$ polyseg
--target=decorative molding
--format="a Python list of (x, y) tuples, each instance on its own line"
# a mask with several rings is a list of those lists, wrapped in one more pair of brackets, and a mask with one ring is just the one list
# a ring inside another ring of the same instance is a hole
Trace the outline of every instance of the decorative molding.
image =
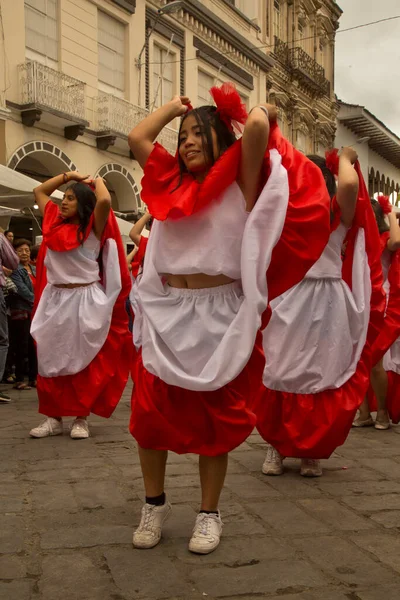
[(131, 14), (135, 14), (136, 6), (136, 0), (111, 0), (111, 2), (124, 9)]
[(116, 136), (114, 135), (110, 135), (106, 136), (96, 137), (96, 145), (98, 149), (103, 151), (107, 151), (110, 146), (114, 146), (116, 140)]
[(33, 141), (25, 144), (20, 147), (14, 152), (9, 161), (7, 166), (12, 169), (16, 169), (18, 165), (23, 159), (31, 154), (38, 152), (51, 154), (60, 160), (65, 166), (67, 171), (76, 171), (77, 169), (76, 165), (71, 160), (61, 149), (47, 142), (41, 141)]
[(274, 65), (274, 61), (269, 55), (254, 47), (252, 43), (204, 6), (197, 0), (185, 0), (184, 8), (177, 14), (176, 19), (181, 22), (187, 28), (203, 39), (207, 43), (211, 44), (223, 54), (228, 55), (247, 70), (256, 74), (260, 68), (265, 72), (269, 72)]
[(221, 68), (221, 72), (225, 73), (229, 77), (235, 80), (250, 90), (254, 90), (253, 76), (245, 71), (235, 64), (228, 60), (225, 57), (202, 41), (202, 40), (194, 36), (193, 40), (193, 44), (197, 51), (196, 53), (197, 57), (209, 63), (217, 69)]
[(107, 175), (114, 173), (120, 175), (125, 178), (128, 182), (132, 189), (132, 192), (136, 200), (136, 202), (138, 209), (141, 205), (141, 202), (139, 190), (137, 185), (133, 177), (129, 171), (123, 166), (117, 163), (108, 163), (100, 167), (96, 173), (95, 177), (99, 177), (106, 178)]
[(41, 110), (37, 108), (33, 108), (35, 109), (22, 110), (21, 113), (21, 118), (23, 125), (28, 127), (32, 127), (36, 124), (35, 123), (40, 121), (42, 113), (42, 110)]
[(83, 135), (85, 130), (85, 126), (82, 124), (76, 124), (78, 125), (68, 126), (64, 128), (64, 137), (69, 140), (73, 140), (72, 141), (76, 140), (78, 136), (82, 136)]

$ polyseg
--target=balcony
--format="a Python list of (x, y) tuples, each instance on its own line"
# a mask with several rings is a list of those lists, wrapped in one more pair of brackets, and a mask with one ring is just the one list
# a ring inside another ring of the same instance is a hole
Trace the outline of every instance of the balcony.
[[(149, 112), (147, 109), (140, 107), (120, 98), (104, 92), (100, 92), (97, 98), (96, 106), (97, 118), (96, 128), (97, 136), (97, 146), (101, 149), (107, 149), (109, 145), (114, 145), (118, 138), (126, 144), (127, 137), (132, 128), (147, 116)], [(169, 127), (165, 127), (162, 131), (157, 139), (171, 154), (175, 154), (177, 146), (177, 131)]]
[(273, 53), (275, 58), (291, 73), (293, 78), (297, 79), (301, 83), (305, 85), (315, 93), (321, 95), (329, 95), (330, 91), (330, 83), (325, 77), (325, 72), (322, 66), (317, 63), (314, 59), (301, 48), (297, 47), (290, 49), (287, 43), (275, 36), (274, 41), (274, 49)]
[[(58, 126), (62, 123), (65, 129), (65, 136), (69, 139), (75, 139), (78, 135), (82, 135), (85, 128), (89, 123), (85, 119), (85, 87), (84, 83), (61, 72), (50, 68), (36, 61), (29, 60), (19, 66), (20, 104), (21, 117), (24, 125), (31, 127), (38, 121), (42, 120)], [(72, 129), (76, 133), (75, 137), (71, 137)]]
[(327, 95), (330, 93), (330, 82), (325, 77), (325, 69), (320, 65), (300, 47), (296, 47), (290, 50), (290, 64), (294, 77), (318, 94)]
[(273, 53), (275, 58), (282, 64), (286, 67), (289, 67), (290, 57), (290, 52), (288, 44), (276, 36), (274, 36), (274, 48)]

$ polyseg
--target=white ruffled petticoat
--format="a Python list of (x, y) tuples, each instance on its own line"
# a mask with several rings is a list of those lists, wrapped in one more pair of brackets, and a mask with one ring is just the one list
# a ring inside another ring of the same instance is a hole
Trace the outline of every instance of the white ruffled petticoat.
[(263, 334), (263, 344), (266, 360), (263, 382), (268, 389), (294, 393), (310, 394), (340, 387), (354, 374), (366, 341), (370, 310), (371, 287), (369, 266), (365, 249), (365, 236), (363, 230), (359, 230), (353, 258), (352, 289), (341, 279), (341, 246), (347, 230), (342, 223), (331, 235), (328, 245), (319, 259), (301, 282), (271, 302), (272, 316)]
[[(115, 240), (109, 238), (103, 247), (102, 256), (104, 286), (97, 282), (84, 286), (73, 288), (60, 288), (48, 283), (43, 292), (31, 326), (31, 333), (37, 344), (39, 374), (44, 377), (53, 377), (76, 374), (89, 365), (98, 353), (106, 341), (111, 323), (113, 308), (122, 287), (117, 246)], [(59, 252), (59, 261), (68, 260), (68, 252)]]

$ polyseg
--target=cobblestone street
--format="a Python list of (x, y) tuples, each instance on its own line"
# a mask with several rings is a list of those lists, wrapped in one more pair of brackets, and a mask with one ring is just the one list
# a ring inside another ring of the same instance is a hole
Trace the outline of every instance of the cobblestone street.
[(231, 455), (229, 471), (221, 505), (224, 528), (221, 545), (212, 555), (200, 556), (189, 554), (187, 545), (194, 522), (199, 499), (196, 457), (171, 455), (168, 470), (167, 494), (173, 505), (173, 515), (166, 525), (164, 538), (158, 547), (149, 551), (134, 550), (131, 543), (132, 529), (139, 522), (143, 491), (135, 443), (127, 431), (130, 393), (128, 389), (114, 415), (108, 422), (95, 417), (90, 420), (92, 436), (89, 440), (73, 441), (67, 435), (39, 440), (28, 439), (28, 430), (39, 422), (35, 392), (12, 392), (13, 403), (1, 406), (0, 600), (58, 600), (207, 599), (340, 600), (398, 600), (400, 596), (400, 427), (381, 433), (372, 429), (352, 431), (347, 443), (328, 461), (324, 461), (324, 477), (311, 480), (300, 478), (298, 461), (286, 461), (287, 469), (283, 477), (267, 478), (260, 472), (265, 453), (262, 439), (255, 433)]

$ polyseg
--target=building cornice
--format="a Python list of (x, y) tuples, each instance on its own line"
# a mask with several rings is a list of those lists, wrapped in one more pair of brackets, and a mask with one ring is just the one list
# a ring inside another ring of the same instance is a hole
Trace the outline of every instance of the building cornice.
[[(208, 37), (214, 40), (214, 44), (222, 51), (225, 46), (225, 54), (229, 58), (236, 60), (255, 72), (255, 67), (260, 69), (265, 72), (269, 72), (275, 64), (275, 61), (268, 55), (259, 49), (254, 47), (247, 39), (205, 7), (197, 0), (185, 0), (184, 7), (175, 18), (180, 21), (182, 21), (184, 25), (206, 41)], [(215, 36), (220, 37), (220, 43), (215, 43)], [(206, 31), (210, 31), (211, 35), (207, 36)], [(226, 48), (227, 44), (232, 48)]]

